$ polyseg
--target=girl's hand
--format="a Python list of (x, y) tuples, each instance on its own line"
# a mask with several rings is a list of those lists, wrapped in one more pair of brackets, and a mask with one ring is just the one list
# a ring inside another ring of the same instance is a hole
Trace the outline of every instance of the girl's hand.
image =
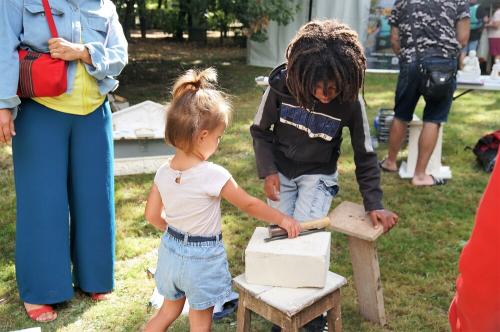
[(86, 47), (82, 44), (72, 43), (62, 38), (51, 38), (48, 42), (49, 46), (49, 50), (52, 58), (68, 61), (82, 60), (85, 64), (92, 64), (91, 58), (89, 53)]
[(292, 238), (296, 237), (300, 234), (301, 230), (301, 227), (299, 222), (292, 218), (288, 216), (285, 216), (282, 220), (279, 226), (287, 231), (288, 235), (288, 238)]

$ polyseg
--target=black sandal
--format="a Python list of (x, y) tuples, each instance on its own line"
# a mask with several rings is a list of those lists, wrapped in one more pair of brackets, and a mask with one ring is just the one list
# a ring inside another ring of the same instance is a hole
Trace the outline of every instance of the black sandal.
[(382, 171), (390, 173), (394, 173), (398, 171), (398, 169), (394, 170), (384, 167), (383, 165), (387, 158), (385, 158), (381, 160), (378, 163), (379, 168), (382, 170)]

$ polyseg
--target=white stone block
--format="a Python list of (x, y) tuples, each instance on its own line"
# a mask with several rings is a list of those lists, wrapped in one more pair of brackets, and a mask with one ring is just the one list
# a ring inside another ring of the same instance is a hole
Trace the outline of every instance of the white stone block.
[(330, 232), (320, 232), (298, 237), (293, 239), (287, 239), (265, 242), (264, 239), (268, 237), (268, 230), (264, 227), (257, 227), (245, 251), (245, 274), (247, 282), (253, 284), (294, 288), (307, 287), (324, 287), (326, 282), (327, 273), (329, 269), (331, 236)]
[[(408, 154), (407, 161), (402, 161), (399, 171), (400, 178), (412, 178), (414, 175), (418, 154), (418, 144), (421, 131), (424, 123), (414, 114), (413, 119), (410, 123), (409, 133)], [(451, 170), (448, 166), (443, 166), (441, 163), (442, 150), (443, 134), (443, 125), (441, 125), (439, 131), (437, 142), (429, 161), (425, 172), (439, 178), (445, 179), (449, 179), (452, 177)]]

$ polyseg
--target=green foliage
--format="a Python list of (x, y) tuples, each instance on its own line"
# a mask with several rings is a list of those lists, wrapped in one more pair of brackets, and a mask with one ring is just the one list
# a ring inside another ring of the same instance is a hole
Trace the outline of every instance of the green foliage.
[(147, 21), (147, 29), (157, 29), (162, 31), (166, 33), (175, 33), (176, 30), (179, 29), (186, 30), (186, 22), (182, 21), (181, 23), (185, 23), (179, 26), (178, 20), (179, 10), (178, 8), (162, 8), (158, 9), (148, 9), (146, 13)]
[(298, 11), (301, 7), (301, 1), (273, 0), (262, 0), (258, 1), (248, 0), (240, 0), (235, 7), (237, 8), (236, 13), (237, 19), (248, 29), (247, 34), (252, 40), (259, 41), (265, 41), (267, 38), (267, 28), (270, 21), (275, 21), (281, 25), (285, 25), (291, 22)]
[(282, 0), (190, 0), (183, 1), (179, 0), (168, 1), (168, 5), (158, 8), (156, 0), (114, 0), (122, 23), (127, 31), (135, 25), (134, 17), (138, 15), (145, 19), (147, 29), (159, 29), (169, 33), (173, 33), (178, 31), (213, 30), (224, 32), (228, 31), (231, 24), (241, 24), (248, 36), (254, 40), (263, 41), (267, 40), (267, 29), (270, 21), (275, 21), (279, 24), (285, 25), (292, 21), (301, 6), (301, 2), (297, 0), (292, 1)]

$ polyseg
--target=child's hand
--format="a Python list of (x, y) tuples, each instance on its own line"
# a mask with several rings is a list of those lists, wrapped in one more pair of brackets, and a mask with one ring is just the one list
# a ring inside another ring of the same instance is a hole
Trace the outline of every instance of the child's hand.
[(375, 210), (368, 212), (369, 217), (374, 227), (378, 227), (379, 223), (383, 226), (384, 233), (387, 232), (397, 224), (399, 216), (394, 213), (390, 211), (382, 209), (383, 210)]
[(271, 174), (266, 177), (264, 181), (264, 190), (267, 197), (268, 198), (273, 201), (279, 201), (279, 192), (280, 184), (279, 175), (277, 174)]
[(288, 234), (288, 238), (292, 238), (296, 237), (300, 234), (301, 230), (301, 227), (299, 222), (292, 218), (288, 216), (285, 216), (279, 225), (282, 228), (286, 230)]

